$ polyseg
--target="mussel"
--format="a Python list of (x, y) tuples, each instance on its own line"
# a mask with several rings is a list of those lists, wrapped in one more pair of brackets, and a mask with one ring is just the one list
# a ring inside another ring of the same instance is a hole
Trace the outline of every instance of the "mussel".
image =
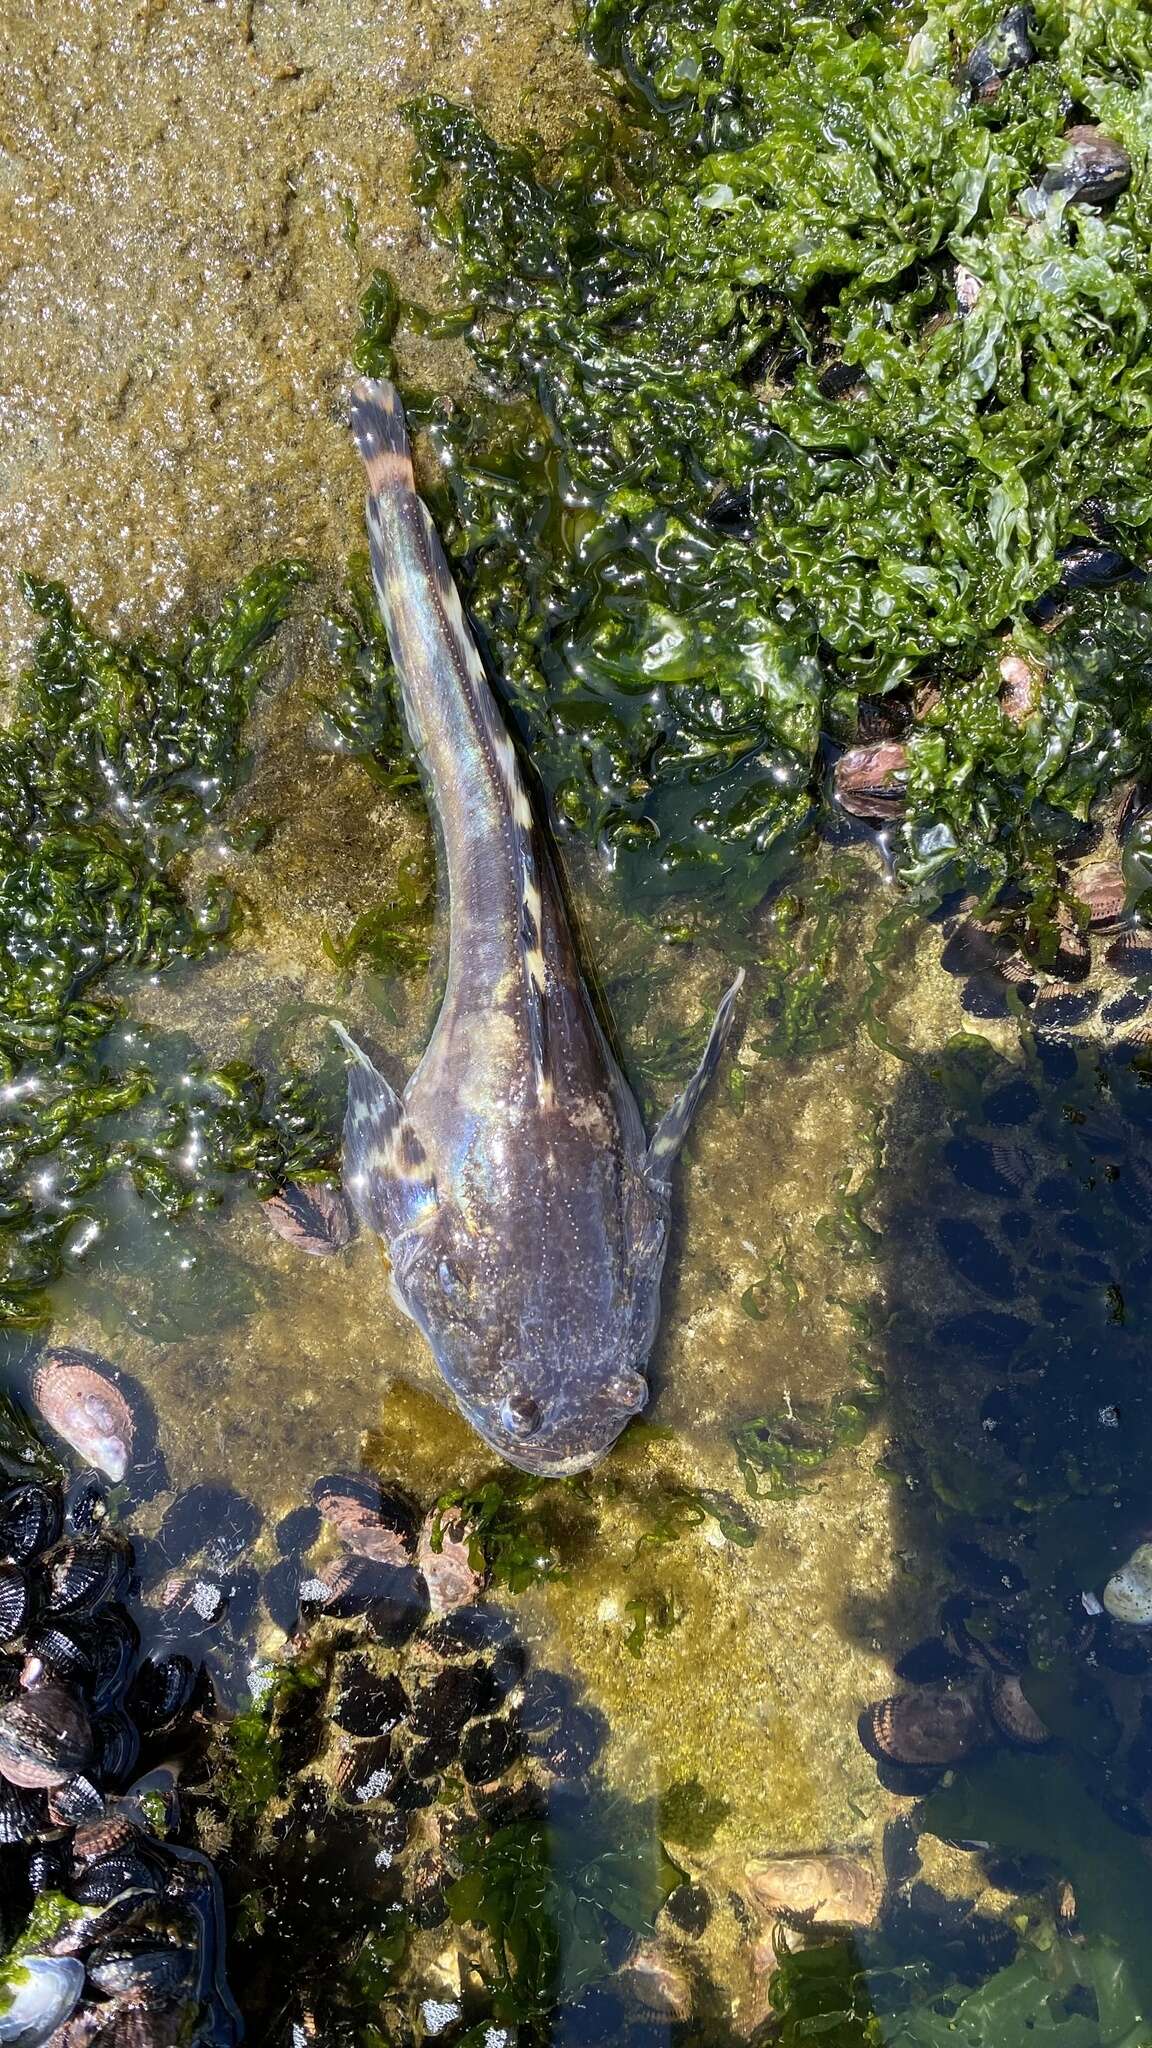
[(85, 1973), (83, 1965), (73, 1958), (26, 1954), (0, 1978), (4, 1999), (0, 2004), (0, 2042), (12, 2048), (41, 2048), (72, 2014), (83, 1989)]
[(88, 1717), (81, 1703), (65, 1689), (52, 1683), (21, 1692), (0, 1708), (0, 1774), (12, 1784), (29, 1788), (59, 1786), (83, 1768), (91, 1755), (92, 1735)]
[(860, 1734), (866, 1748), (879, 1759), (900, 1766), (926, 1770), (940, 1770), (960, 1761), (985, 1741), (988, 1730), (978, 1687), (939, 1685), (884, 1698), (870, 1705), (861, 1717)]
[(352, 1238), (352, 1217), (347, 1203), (341, 1191), (331, 1186), (287, 1184), (260, 1204), (265, 1218), (276, 1234), (302, 1252), (315, 1256), (327, 1256), (345, 1249)]
[(1120, 142), (1094, 125), (1078, 125), (1068, 130), (1065, 137), (1065, 149), (1059, 161), (1045, 172), (1041, 188), (1046, 196), (1064, 196), (1069, 203), (1098, 206), (1115, 200), (1131, 182), (1132, 166), (1129, 154)]
[(875, 744), (849, 748), (837, 761), (833, 777), (834, 795), (841, 807), (853, 815), (868, 819), (896, 817), (904, 810), (908, 759), (907, 747), (903, 741), (887, 740)]

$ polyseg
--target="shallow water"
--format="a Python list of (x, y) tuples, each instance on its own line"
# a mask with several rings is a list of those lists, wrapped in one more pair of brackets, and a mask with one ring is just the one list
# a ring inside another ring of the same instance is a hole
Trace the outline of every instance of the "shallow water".
[[(678, 949), (627, 907), (586, 848), (567, 848), (586, 943), (649, 1114), (682, 1081), (735, 961), (752, 968), (739, 1038), (682, 1164), (650, 1421), (583, 1482), (545, 1488), (530, 1506), (560, 1572), (506, 1602), (535, 1665), (562, 1669), (608, 1722), (602, 1777), (713, 1903), (700, 1937), (660, 1920), (663, 1965), (688, 1974), (691, 2017), (630, 2019), (585, 1994), (527, 2040), (747, 2039), (767, 2017), (775, 1912), (757, 1901), (749, 1860), (830, 1850), (863, 1860), (887, 1906), (860, 1951), (877, 1978), (910, 1968), (971, 1988), (1007, 1962), (1023, 1929), (1056, 1954), (1053, 1884), (1074, 1886), (1086, 1940), (1112, 1939), (1135, 1970), (1147, 1940), (1145, 1839), (1152, 1830), (1143, 1641), (1137, 1629), (1077, 1636), (1078, 1614), (1141, 1535), (1149, 1419), (1142, 1389), (1147, 1091), (1118, 1025), (1075, 1044), (1036, 1040), (1011, 1016), (974, 1019), (940, 962), (941, 932), (904, 915), (864, 835), (796, 858), (804, 934), (825, 902), (832, 935), (818, 995), (822, 1026), (797, 1045), (795, 1015), (774, 1001), (783, 925), (770, 906), (729, 936)], [(407, 199), (401, 98), (423, 88), (471, 94), (506, 133), (525, 117), (560, 133), (592, 86), (561, 5), (407, 6), (379, 17), (338, 4), (199, 7), (159, 2), (136, 9), (40, 6), (10, 18), (8, 224), (0, 555), (64, 578), (100, 625), (158, 631), (273, 551), (304, 551), (333, 588), (359, 532), (359, 487), (340, 414), (356, 295), (376, 259), (418, 293), (436, 272)], [(424, 1505), (494, 1474), (490, 1458), (441, 1402), (418, 1339), (393, 1308), (379, 1251), (364, 1239), (334, 1260), (307, 1259), (272, 1235), (255, 1199), (237, 1191), (215, 1216), (157, 1228), (127, 1192), (93, 1253), (54, 1289), (52, 1337), (110, 1357), (147, 1392), (167, 1470), (129, 1507), (147, 1582), (175, 1560), (148, 1544), (189, 1486), (224, 1483), (256, 1504), (263, 1526), (247, 1562), (270, 1568), (276, 1527), (324, 1473), (364, 1467), (405, 1483)], [(399, 1079), (419, 1056), (433, 1007), (425, 977), (340, 976), (322, 946), (430, 857), (423, 812), (330, 748), (311, 706), (331, 674), (314, 618), (291, 625), (253, 727), (253, 770), (228, 822), (273, 818), (266, 850), (200, 857), (238, 884), (253, 913), (229, 949), (119, 990), (135, 1023), (183, 1033), (201, 1058), (299, 1064), (337, 1094), (342, 1074), (326, 1021), (337, 1013)], [(1006, 1634), (1005, 1672), (1027, 1660), (1055, 1740), (1036, 1756), (989, 1733), (973, 1761), (912, 1780), (877, 1766), (857, 1734), (860, 1710), (899, 1688), (892, 1668), (950, 1602), (949, 1639), (968, 1629), (958, 1666), (986, 1688), (985, 1643)], [(208, 1794), (192, 1807), (236, 1908), (239, 1999), (257, 2041), (293, 2017), (292, 1991), (269, 2006), (269, 1936)], [(462, 1976), (452, 1927), (428, 1928), (381, 2004), (405, 2040), (426, 1995), (453, 1995)], [(285, 1630), (256, 1601), (236, 1604), (211, 1652), (221, 1701), (243, 1707), (250, 1663), (280, 1654)], [(749, 1492), (735, 1439), (760, 1418), (815, 1455)], [(407, 370), (450, 386), (464, 367), (446, 346), (414, 353)], [(864, 1429), (829, 1439), (836, 1401), (878, 1390)], [(310, 1898), (312, 1837), (290, 1835), (284, 1883)], [(9, 592), (3, 634), (13, 656), (27, 643), (23, 609)], [(25, 1385), (31, 1344), (14, 1341), (11, 1381)]]

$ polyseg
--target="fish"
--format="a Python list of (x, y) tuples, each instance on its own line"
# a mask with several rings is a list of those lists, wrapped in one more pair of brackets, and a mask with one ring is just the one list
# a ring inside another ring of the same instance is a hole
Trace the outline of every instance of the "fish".
[(417, 491), (403, 407), (392, 384), (364, 378), (352, 390), (352, 430), (368, 481), (366, 514), (373, 579), (399, 684), (401, 704), (433, 816), (449, 916), (446, 984), (432, 1036), (401, 1096), (339, 1023), (349, 1062), (343, 1145), (343, 1188), (363, 1228), (387, 1247), (394, 1302), (419, 1328), (460, 1414), (502, 1460), (538, 1476), (572, 1475), (598, 1462), (648, 1399), (647, 1365), (658, 1327), (660, 1286), (668, 1240), (672, 1166), (728, 1038), (743, 970), (720, 1003), (701, 1062), (650, 1138), (585, 986), (555, 858), (431, 517)]

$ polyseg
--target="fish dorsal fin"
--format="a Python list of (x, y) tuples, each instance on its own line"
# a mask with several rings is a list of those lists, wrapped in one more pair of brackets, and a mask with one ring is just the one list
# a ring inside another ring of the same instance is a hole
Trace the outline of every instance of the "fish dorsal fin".
[(441, 607), (443, 621), (457, 651), (458, 661), (477, 703), (494, 764), (504, 786), (517, 868), (521, 912), (518, 939), (522, 968), (525, 1013), (537, 1100), (546, 1105), (552, 1094), (547, 1025), (547, 969), (542, 940), (543, 901), (535, 822), (524, 777), (512, 738), (502, 720), (472, 629), (468, 622), (436, 528), (422, 500), (416, 499), (427, 557)]
[(694, 1074), (663, 1117), (648, 1147), (645, 1162), (651, 1177), (658, 1181), (668, 1181), (671, 1167), (683, 1143), (701, 1097), (716, 1071), (730, 1032), (736, 1000), (745, 980), (745, 970), (741, 969), (724, 996), (715, 1015), (706, 1047)]
[(337, 1022), (332, 1026), (350, 1057), (346, 1111), (343, 1132), (343, 1188), (364, 1227), (390, 1240), (402, 1229), (410, 1228), (437, 1205), (436, 1185), (423, 1147), (398, 1096), (367, 1055)]
[[(467, 618), (438, 531), (416, 488), (403, 410), (395, 387), (383, 380), (362, 379), (353, 390), (353, 432), (367, 472), (369, 487), (366, 512), (373, 575), (381, 610), (389, 630), (397, 597), (389, 570), (386, 536), (387, 518), (399, 512), (416, 532), (440, 613), (444, 636), (452, 651), (458, 686), (465, 695), (494, 772), (502, 782), (515, 854), (520, 908), (518, 947), (522, 965), (524, 1009), (537, 1101), (546, 1106), (552, 1093), (548, 1039), (547, 969), (543, 946), (543, 900), (535, 821), (515, 746), (503, 720), (472, 628)], [(419, 746), (419, 706), (406, 697), (407, 721)]]

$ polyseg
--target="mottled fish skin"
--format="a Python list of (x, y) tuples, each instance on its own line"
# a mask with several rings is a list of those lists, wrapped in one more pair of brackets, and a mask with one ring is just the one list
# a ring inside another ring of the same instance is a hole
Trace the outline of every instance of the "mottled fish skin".
[(647, 1398), (646, 1364), (656, 1330), (668, 1227), (670, 1167), (726, 1039), (742, 974), (723, 1000), (698, 1071), (648, 1143), (637, 1106), (604, 1037), (583, 982), (552, 859), (430, 516), (416, 492), (402, 408), (391, 385), (365, 379), (353, 389), (353, 432), (368, 475), (367, 517), (374, 581), (401, 688), (404, 711), (438, 826), (451, 912), (446, 991), (432, 1038), (401, 1099), (342, 1030), (351, 1059), (344, 1137), (344, 1186), (363, 1223), (388, 1244), (396, 1301), (419, 1327), (462, 1414), (501, 1457), (535, 1474), (566, 1475), (596, 1463)]

